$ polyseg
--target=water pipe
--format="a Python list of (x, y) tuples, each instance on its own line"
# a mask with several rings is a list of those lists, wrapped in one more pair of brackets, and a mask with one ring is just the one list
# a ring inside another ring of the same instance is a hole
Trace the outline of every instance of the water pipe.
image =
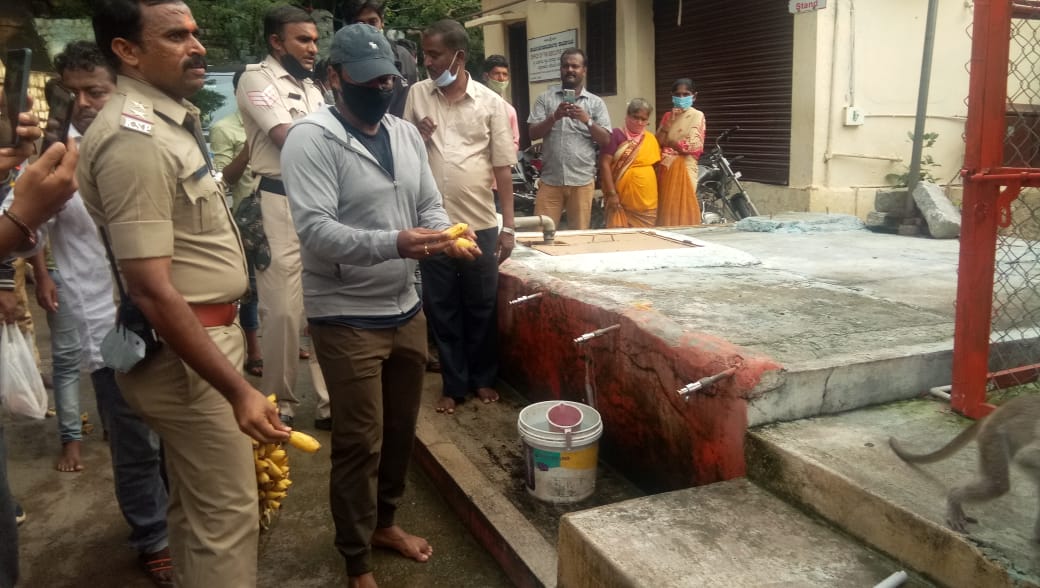
[(929, 389), (929, 394), (936, 397), (949, 402), (951, 399), (951, 395), (952, 385), (947, 385), (943, 386), (939, 386), (935, 387)]
[(690, 396), (696, 392), (712, 385), (721, 379), (730, 377), (734, 375), (737, 368), (733, 367), (714, 375), (703, 378), (695, 382), (689, 383), (676, 391), (678, 395), (688, 402)]
[(621, 327), (620, 323), (588, 333), (586, 333), (574, 339), (574, 344), (582, 344), (590, 340), (601, 336), (609, 332), (619, 329)]
[(552, 218), (543, 215), (514, 217), (514, 228), (517, 230), (541, 229), (543, 233), (543, 239), (546, 244), (552, 244), (555, 238), (556, 226)]
[(892, 574), (874, 586), (874, 588), (896, 588), (903, 585), (908, 579), (908, 574), (904, 571), (901, 570)]
[(515, 299), (508, 302), (509, 305), (515, 305), (527, 302), (539, 298), (544, 294), (541, 292), (537, 292), (532, 294), (519, 297)]

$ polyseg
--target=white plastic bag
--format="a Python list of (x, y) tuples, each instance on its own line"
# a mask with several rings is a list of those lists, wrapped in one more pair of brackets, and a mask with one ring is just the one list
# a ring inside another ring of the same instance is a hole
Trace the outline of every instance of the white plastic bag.
[(46, 415), (48, 400), (46, 391), (29, 345), (16, 324), (5, 324), (0, 335), (0, 402), (12, 415), (29, 417), (35, 419), (43, 419)]

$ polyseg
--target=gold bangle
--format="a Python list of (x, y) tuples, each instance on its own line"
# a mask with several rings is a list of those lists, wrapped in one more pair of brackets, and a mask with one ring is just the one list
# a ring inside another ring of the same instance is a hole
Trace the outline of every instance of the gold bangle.
[(3, 215), (16, 225), (17, 228), (23, 233), (25, 240), (29, 243), (30, 247), (35, 247), (38, 241), (35, 231), (33, 230), (16, 215), (9, 210), (5, 210)]

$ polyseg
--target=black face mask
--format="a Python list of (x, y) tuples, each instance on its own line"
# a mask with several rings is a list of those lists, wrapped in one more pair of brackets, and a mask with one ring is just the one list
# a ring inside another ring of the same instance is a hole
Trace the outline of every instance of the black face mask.
[(290, 54), (286, 53), (279, 60), (281, 64), (286, 70), (291, 75), (298, 80), (309, 79), (313, 78), (314, 72), (305, 68), (295, 57)]
[(388, 110), (393, 94), (393, 88), (387, 88), (362, 86), (340, 82), (340, 91), (344, 104), (350, 112), (364, 122), (371, 125), (379, 122)]

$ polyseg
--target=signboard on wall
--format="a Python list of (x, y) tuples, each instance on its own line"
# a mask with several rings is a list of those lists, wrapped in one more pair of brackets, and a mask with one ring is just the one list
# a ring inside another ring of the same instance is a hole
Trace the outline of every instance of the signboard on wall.
[(565, 49), (578, 46), (577, 39), (577, 29), (571, 29), (544, 36), (528, 39), (528, 78), (530, 82), (535, 82), (558, 79), (560, 68), (560, 57)]
[(789, 0), (789, 11), (793, 14), (816, 11), (826, 7), (826, 0)]

